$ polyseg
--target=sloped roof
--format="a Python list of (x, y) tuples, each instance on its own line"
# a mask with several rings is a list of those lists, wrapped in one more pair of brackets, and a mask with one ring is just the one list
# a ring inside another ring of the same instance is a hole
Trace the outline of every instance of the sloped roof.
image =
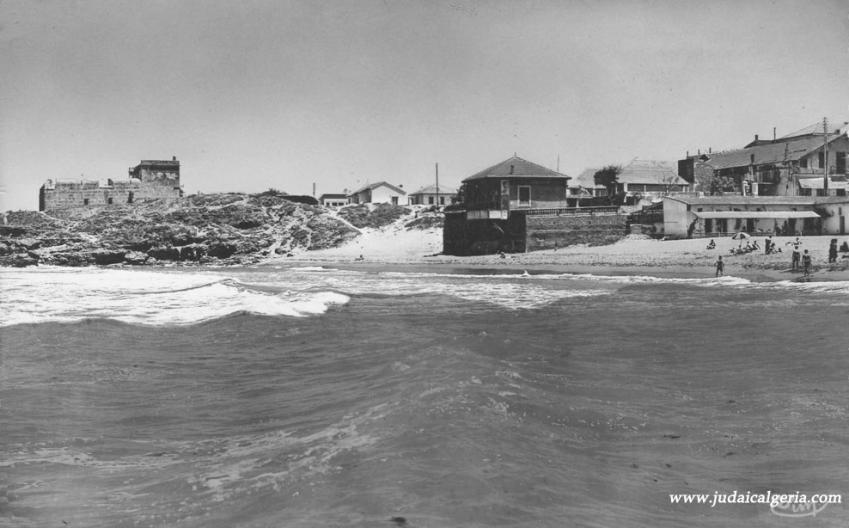
[(319, 196), (319, 200), (328, 199), (348, 198), (346, 197), (349, 196), (343, 193), (325, 193)]
[(599, 188), (603, 190), (604, 186), (595, 184), (594, 175), (601, 168), (587, 168), (580, 173), (577, 177), (573, 178), (569, 186), (575, 188), (577, 187), (586, 188)]
[[(410, 195), (427, 194), (436, 194), (437, 190), (435, 185), (430, 185), (421, 188)], [(439, 194), (443, 194), (447, 195), (456, 194), (457, 190), (451, 187), (447, 186), (439, 185)]]
[[(706, 155), (708, 159), (704, 163), (716, 169), (749, 166), (752, 162), (752, 155), (754, 155), (754, 165), (777, 163), (785, 161), (796, 161), (813, 151), (823, 147), (823, 136), (803, 136), (798, 138), (755, 145), (747, 148), (709, 154)], [(829, 143), (844, 136), (840, 134), (834, 134), (829, 137)]]
[(354, 191), (350, 194), (348, 196), (354, 195), (368, 190), (373, 190), (378, 187), (385, 186), (401, 194), (408, 194), (401, 188), (383, 181), (375, 183), (366, 185)]
[(571, 177), (531, 162), (514, 155), (514, 156), (464, 179), (463, 182), (488, 178), (557, 178), (568, 179)]
[(618, 176), (617, 180), (619, 183), (638, 184), (684, 185), (685, 186), (690, 184), (678, 175), (676, 170), (672, 168), (671, 164), (663, 161), (649, 160), (642, 160), (635, 158), (628, 164), (622, 168), (622, 172)]

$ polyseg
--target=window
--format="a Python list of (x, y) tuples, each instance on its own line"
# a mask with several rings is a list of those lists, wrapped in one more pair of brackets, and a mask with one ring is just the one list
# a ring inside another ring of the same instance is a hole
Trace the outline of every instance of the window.
[(112, 203), (113, 205), (113, 199), (114, 198), (111, 197), (107, 198), (107, 203), (111, 205)]
[(428, 203), (429, 205), (433, 205), (434, 203), (434, 198), (433, 196), (429, 196), (428, 199)]
[(134, 192), (130, 191), (128, 194), (127, 203), (131, 204), (132, 202), (133, 204), (134, 196)]
[(821, 151), (822, 152), (818, 152), (818, 167), (820, 168), (824, 168), (825, 164), (824, 157), (824, 153)]
[(836, 173), (842, 174), (846, 172), (846, 152), (836, 152)]
[(530, 207), (531, 203), (531, 186), (518, 186), (518, 202), (520, 207)]
[(398, 205), (398, 198), (397, 196), (393, 196), (392, 198), (391, 196), (391, 201), (392, 205)]
[(800, 168), (807, 168), (808, 166), (808, 162), (807, 158), (804, 158), (800, 160)]
[(444, 196), (440, 196), (439, 202), (440, 200), (440, 205), (445, 205), (445, 198)]
[(90, 199), (86, 198), (82, 201), (84, 201), (84, 205), (87, 206), (89, 205), (89, 200)]

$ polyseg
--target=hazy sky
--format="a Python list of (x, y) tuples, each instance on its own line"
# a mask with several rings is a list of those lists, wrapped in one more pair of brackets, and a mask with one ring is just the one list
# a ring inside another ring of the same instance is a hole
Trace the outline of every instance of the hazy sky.
[(769, 137), (776, 126), (779, 136), (828, 116), (849, 118), (849, 1), (818, 1), (415, 1), (150, 1), (0, 1), (0, 209), (37, 208), (37, 189), (47, 178), (127, 178), (127, 168), (142, 159), (181, 159), (185, 191), (262, 191), (272, 187), (295, 194), (335, 192), (383, 179), (411, 190), (432, 182), (434, 161), (440, 163), (440, 181), (450, 185), (513, 154), (553, 168), (559, 154), (561, 171), (574, 176), (586, 167), (627, 161), (634, 157), (673, 161), (698, 148), (726, 149), (744, 145), (756, 133)]

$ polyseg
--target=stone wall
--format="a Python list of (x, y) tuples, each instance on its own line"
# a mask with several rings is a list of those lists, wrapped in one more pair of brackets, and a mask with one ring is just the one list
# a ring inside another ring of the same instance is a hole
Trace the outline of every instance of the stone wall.
[(168, 202), (177, 200), (181, 195), (180, 186), (174, 186), (172, 182), (163, 181), (147, 182), (132, 179), (115, 181), (109, 180), (108, 185), (104, 186), (97, 181), (49, 182), (41, 187), (39, 193), (39, 211), (58, 211), (66, 209), (123, 204), (154, 199), (160, 199)]
[(627, 215), (617, 214), (609, 215), (581, 215), (546, 216), (528, 215), (526, 222), (526, 251), (531, 251), (561, 247), (577, 244), (602, 245), (612, 243), (622, 238), (627, 234)]

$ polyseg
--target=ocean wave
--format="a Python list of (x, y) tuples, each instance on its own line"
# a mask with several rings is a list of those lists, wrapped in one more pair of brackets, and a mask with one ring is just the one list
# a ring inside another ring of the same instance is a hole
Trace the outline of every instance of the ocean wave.
[(107, 319), (133, 324), (160, 326), (190, 325), (217, 319), (236, 313), (246, 313), (269, 316), (303, 317), (324, 314), (331, 306), (347, 304), (349, 296), (333, 291), (286, 291), (271, 292), (252, 289), (231, 278), (205, 273), (177, 272), (140, 272), (125, 270), (90, 270), (86, 273), (11, 274), (4, 277), (4, 298), (0, 306), (0, 325), (52, 322), (73, 322), (89, 319)]

